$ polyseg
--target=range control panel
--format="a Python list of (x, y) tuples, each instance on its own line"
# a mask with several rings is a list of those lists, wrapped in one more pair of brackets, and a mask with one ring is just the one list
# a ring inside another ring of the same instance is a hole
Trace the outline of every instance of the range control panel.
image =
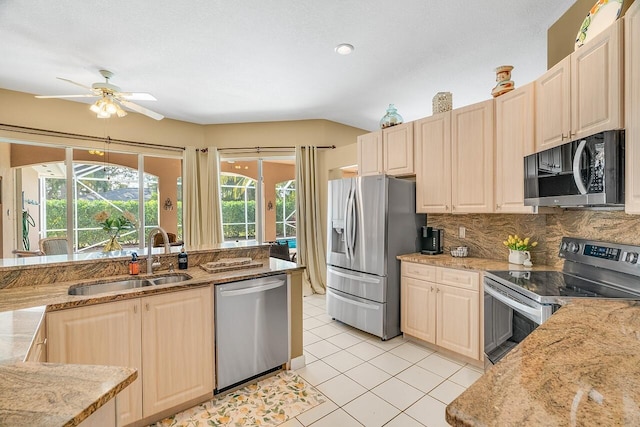
[(640, 246), (620, 244), (616, 243), (592, 241), (583, 239), (563, 237), (560, 247), (559, 253), (559, 257), (576, 262), (624, 272), (640, 276)]

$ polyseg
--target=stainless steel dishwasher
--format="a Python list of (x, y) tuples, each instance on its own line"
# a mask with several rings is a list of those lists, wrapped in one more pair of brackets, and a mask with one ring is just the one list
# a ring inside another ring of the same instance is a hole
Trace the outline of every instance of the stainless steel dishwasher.
[(289, 359), (289, 318), (288, 283), (286, 273), (272, 276), (217, 285), (215, 287), (216, 380), (216, 393), (226, 390), (250, 379), (281, 368)]

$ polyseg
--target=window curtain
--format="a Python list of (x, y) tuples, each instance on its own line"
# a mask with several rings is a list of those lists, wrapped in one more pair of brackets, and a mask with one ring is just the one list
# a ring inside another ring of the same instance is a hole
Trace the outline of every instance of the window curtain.
[(319, 184), (317, 162), (318, 151), (316, 147), (305, 146), (296, 148), (296, 189), (297, 193), (296, 202), (297, 237), (298, 245), (297, 254), (299, 266), (303, 264), (306, 268), (303, 275), (303, 292), (305, 296), (315, 293), (324, 294), (326, 279), (326, 264), (325, 253), (323, 245), (319, 199)]
[(219, 155), (216, 147), (210, 147), (205, 150), (197, 150), (189, 146), (184, 152), (184, 181), (183, 198), (184, 238), (187, 249), (204, 247), (223, 242), (221, 205), (220, 201), (219, 166)]

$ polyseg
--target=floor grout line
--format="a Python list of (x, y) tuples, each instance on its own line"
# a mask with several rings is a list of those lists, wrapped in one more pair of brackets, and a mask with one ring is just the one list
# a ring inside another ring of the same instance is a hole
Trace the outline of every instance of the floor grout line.
[[(318, 422), (322, 419), (341, 409), (362, 425), (345, 407), (357, 399), (369, 393), (377, 397), (399, 412), (391, 418), (389, 422), (403, 414), (422, 425), (426, 425), (415, 417), (406, 412), (427, 396), (445, 406), (448, 404), (440, 398), (431, 395), (437, 388), (448, 382), (463, 389), (468, 387), (450, 379), (466, 367), (480, 375), (481, 375), (479, 368), (451, 357), (440, 354), (436, 351), (424, 347), (401, 336), (393, 338), (402, 340), (398, 344), (388, 348), (376, 344), (375, 338), (349, 326), (333, 320), (326, 322), (326, 310), (321, 313), (312, 315), (306, 319), (314, 319), (316, 322), (306, 322), (313, 327), (305, 327), (303, 321), (303, 331), (308, 332), (320, 339), (309, 344), (302, 343), (304, 350), (316, 359), (312, 362), (308, 363), (307, 366), (320, 361), (335, 370), (337, 374), (330, 373), (328, 378), (313, 384), (310, 382), (314, 388), (322, 393), (327, 400), (332, 402), (336, 406), (334, 410), (313, 421), (310, 425)], [(395, 379), (401, 383), (418, 391), (419, 397), (403, 410), (399, 408), (374, 391), (373, 390), (391, 380)], [(324, 392), (319, 389), (320, 386), (343, 375), (366, 390), (341, 405), (334, 401)], [(381, 382), (371, 387), (365, 385), (350, 377), (347, 373), (366, 364), (367, 364), (382, 372), (387, 378)], [(432, 387), (426, 392), (422, 391), (398, 376), (415, 366), (430, 375), (436, 377)], [(446, 361), (458, 366), (448, 375), (444, 376), (440, 373), (429, 370), (417, 365), (435, 354)], [(409, 365), (392, 374), (370, 362), (386, 354), (389, 354), (398, 358)], [(343, 371), (333, 367), (325, 360), (341, 352), (345, 352), (359, 360), (356, 364)], [(429, 353), (421, 357), (418, 353), (418, 359), (409, 360), (392, 352), (396, 349), (407, 344), (414, 346), (418, 351), (422, 350)], [(380, 353), (371, 357), (371, 353), (363, 352), (369, 358), (365, 360), (357, 354), (352, 353), (348, 350), (363, 343), (367, 343), (375, 347)], [(356, 343), (350, 344), (343, 347), (328, 340), (346, 333), (360, 340)], [(315, 345), (316, 353), (325, 343), (334, 346), (339, 349), (320, 358), (306, 347)], [(335, 327), (340, 331), (336, 334), (325, 337), (319, 336), (313, 333), (314, 329), (321, 328), (328, 325)], [(313, 307), (312, 312), (322, 307), (320, 298), (316, 297), (309, 307)], [(439, 420), (444, 423), (444, 412)]]

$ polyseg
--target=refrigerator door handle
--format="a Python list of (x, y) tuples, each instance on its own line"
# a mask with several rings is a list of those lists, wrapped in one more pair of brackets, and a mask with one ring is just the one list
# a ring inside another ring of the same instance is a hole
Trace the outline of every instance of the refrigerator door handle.
[(350, 234), (350, 241), (351, 259), (353, 260), (355, 257), (355, 253), (356, 235), (358, 226), (357, 221), (357, 206), (356, 195), (356, 191), (354, 188), (351, 195), (351, 209)]
[(344, 227), (343, 234), (346, 250), (346, 254), (347, 259), (350, 259), (349, 244), (349, 208), (350, 194), (351, 190), (350, 189), (345, 200), (344, 211)]
[(372, 283), (379, 284), (381, 280), (367, 277), (358, 276), (356, 275), (352, 275), (338, 271), (328, 266), (327, 271), (330, 273), (343, 278), (355, 280), (362, 282)]
[(351, 189), (350, 189), (348, 194), (347, 201), (345, 221), (345, 240), (347, 253), (347, 257), (350, 261), (353, 257), (353, 251), (352, 244), (353, 246), (352, 237), (352, 230), (354, 226), (353, 221), (353, 217), (352, 213), (353, 207), (353, 193)]

